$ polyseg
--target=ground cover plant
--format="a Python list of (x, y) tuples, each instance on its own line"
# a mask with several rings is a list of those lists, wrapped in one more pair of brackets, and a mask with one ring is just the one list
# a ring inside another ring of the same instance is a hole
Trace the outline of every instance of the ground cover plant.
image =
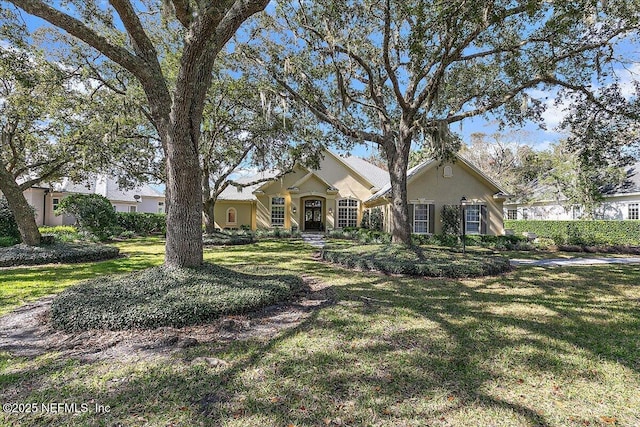
[(97, 244), (88, 244), (64, 243), (60, 242), (47, 245), (35, 246), (31, 246), (20, 244), (8, 247), (0, 248), (0, 267), (5, 267), (25, 265), (33, 265), (55, 263), (73, 263), (99, 261), (114, 258), (119, 255), (119, 249), (113, 246)]
[(384, 273), (413, 275), (418, 276), (458, 278), (500, 274), (510, 270), (509, 260), (505, 257), (488, 254), (460, 253), (447, 250), (417, 247), (409, 248), (397, 245), (372, 244), (368, 245), (342, 245), (338, 247), (327, 247), (321, 252), (322, 259), (351, 268), (378, 271)]
[(208, 246), (240, 245), (248, 244), (254, 242), (254, 235), (249, 231), (231, 232), (223, 231), (219, 231), (203, 235), (203, 245)]
[[(1, 425), (38, 426), (162, 425), (187, 426), (314, 426), (318, 425), (433, 426), (629, 426), (640, 425), (640, 361), (637, 356), (640, 342), (640, 269), (633, 265), (548, 268), (525, 266), (501, 276), (467, 279), (430, 279), (372, 274), (318, 262), (312, 256), (314, 250), (298, 241), (274, 240), (251, 245), (206, 249), (205, 260), (246, 273), (306, 275), (330, 287), (333, 302), (313, 312), (294, 328), (282, 330), (274, 339), (221, 340), (195, 345), (164, 357), (128, 358), (90, 361), (49, 352), (38, 357), (20, 357), (0, 352), (0, 398), (5, 402), (91, 402), (110, 407), (107, 413), (0, 414)], [(161, 256), (161, 242), (140, 241), (119, 246), (130, 257), (99, 263), (123, 271), (155, 263)], [(27, 273), (22, 269), (3, 270), (16, 285), (20, 282), (14, 275)], [(80, 264), (87, 274), (105, 274)], [(526, 257), (548, 256), (527, 251)], [(203, 358), (223, 361), (216, 364), (207, 363)], [(49, 267), (37, 267), (42, 277)]]
[(82, 331), (92, 329), (110, 329), (155, 328), (165, 326), (181, 327), (205, 323), (225, 314), (238, 314), (287, 300), (302, 287), (302, 282), (298, 277), (290, 275), (252, 275), (209, 264), (205, 264), (199, 267), (178, 269), (160, 266), (124, 275), (115, 275), (88, 280), (69, 288), (56, 297), (51, 307), (51, 323), (54, 328), (70, 331)]

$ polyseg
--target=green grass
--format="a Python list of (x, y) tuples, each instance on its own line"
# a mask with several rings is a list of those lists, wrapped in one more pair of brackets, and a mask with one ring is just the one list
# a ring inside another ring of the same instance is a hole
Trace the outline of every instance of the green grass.
[(101, 262), (76, 264), (35, 266), (7, 268), (0, 269), (0, 314), (4, 314), (12, 309), (25, 303), (61, 291), (77, 281), (111, 273), (125, 273), (163, 264), (164, 252), (163, 242), (157, 238), (148, 238), (146, 239), (135, 239), (115, 244), (126, 257)]
[[(559, 268), (522, 267), (504, 276), (473, 279), (431, 279), (387, 276), (349, 270), (313, 261), (311, 248), (299, 242), (267, 241), (252, 245), (207, 249), (206, 260), (245, 272), (306, 274), (331, 285), (335, 303), (316, 311), (299, 326), (285, 331), (273, 339), (209, 343), (182, 350), (168, 359), (92, 363), (61, 357), (53, 353), (31, 359), (0, 354), (0, 399), (4, 402), (89, 402), (110, 406), (109, 414), (0, 414), (0, 425), (105, 426), (119, 425), (136, 426), (307, 426), (330, 425), (418, 426), (631, 426), (640, 425), (640, 268), (630, 265)], [(156, 251), (160, 246), (141, 241), (121, 251), (138, 252), (129, 258), (130, 265), (110, 264), (129, 271), (162, 261)], [(226, 360), (229, 366), (210, 366), (193, 360), (203, 356)], [(16, 270), (3, 270), (2, 279)]]

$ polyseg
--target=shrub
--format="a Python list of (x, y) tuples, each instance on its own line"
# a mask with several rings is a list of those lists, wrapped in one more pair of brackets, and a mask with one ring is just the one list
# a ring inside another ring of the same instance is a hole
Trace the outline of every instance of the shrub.
[(147, 236), (154, 233), (166, 234), (166, 215), (163, 214), (132, 212), (116, 212), (117, 225), (126, 231), (129, 231), (142, 236)]
[(499, 274), (510, 270), (509, 259), (498, 256), (485, 256), (465, 255), (448, 251), (415, 249), (394, 245), (361, 245), (347, 248), (336, 249), (326, 248), (322, 251), (322, 258), (327, 261), (339, 264), (345, 267), (379, 271), (385, 273), (435, 277), (448, 277), (453, 278), (470, 277)]
[(229, 232), (225, 231), (223, 232), (216, 232), (209, 234), (205, 234), (203, 237), (203, 244), (206, 245), (220, 246), (229, 245), (238, 245), (249, 244), (254, 242), (254, 237), (252, 233), (243, 231), (237, 232)]
[(7, 247), (12, 246), (18, 243), (19, 243), (19, 239), (13, 238), (15, 237), (5, 236), (0, 236), (0, 247)]
[(136, 328), (154, 328), (164, 326), (180, 327), (205, 323), (225, 314), (238, 314), (270, 305), (288, 299), (302, 287), (301, 278), (289, 275), (274, 275), (266, 276), (245, 274), (210, 264), (205, 264), (201, 267), (188, 269), (171, 269), (157, 267), (124, 275), (115, 275), (88, 280), (70, 288), (58, 295), (51, 305), (51, 320), (54, 327), (68, 331), (79, 331), (97, 328), (116, 330)]
[(119, 249), (111, 246), (95, 244), (84, 244), (55, 243), (45, 246), (29, 246), (21, 244), (6, 248), (0, 248), (0, 267), (4, 267), (24, 265), (33, 265), (53, 263), (75, 263), (96, 261), (114, 258), (119, 255)]
[(43, 226), (38, 228), (42, 236), (49, 235), (54, 236), (55, 240), (62, 242), (71, 242), (81, 240), (81, 236), (82, 237), (76, 228), (72, 226)]
[(109, 200), (101, 195), (93, 194), (73, 194), (62, 199), (55, 213), (58, 215), (63, 213), (75, 216), (78, 225), (82, 230), (87, 231), (94, 235), (101, 240), (105, 240), (113, 235), (117, 224), (117, 216)]
[(445, 235), (450, 235), (457, 236), (461, 234), (461, 214), (460, 207), (456, 205), (446, 205), (442, 207), (441, 217), (442, 223), (442, 233)]
[(20, 234), (13, 213), (8, 206), (8, 202), (4, 199), (0, 199), (0, 237), (7, 237), (17, 239), (19, 242)]
[(256, 239), (263, 238), (297, 238), (301, 236), (301, 232), (297, 230), (293, 230), (285, 229), (278, 227), (271, 229), (260, 229), (256, 230), (255, 235), (254, 233)]
[(516, 235), (520, 235), (525, 232), (535, 233), (539, 237), (551, 238), (556, 245), (621, 245), (640, 246), (640, 221), (628, 220), (621, 221), (615, 220), (606, 221), (602, 220), (590, 221), (560, 221), (538, 220), (506, 220), (505, 228), (513, 230)]

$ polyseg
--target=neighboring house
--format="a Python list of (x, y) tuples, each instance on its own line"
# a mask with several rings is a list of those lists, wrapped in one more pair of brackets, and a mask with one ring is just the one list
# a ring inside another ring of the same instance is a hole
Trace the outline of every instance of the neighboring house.
[[(215, 207), (216, 226), (221, 229), (237, 229), (244, 226), (253, 229), (279, 227), (304, 231), (319, 231), (329, 229), (359, 226), (365, 209), (380, 208), (384, 212), (384, 231), (391, 231), (389, 173), (357, 157), (342, 157), (327, 150), (318, 170), (311, 170), (297, 165), (292, 172), (282, 177), (245, 188), (228, 187), (220, 195)], [(437, 234), (441, 232), (441, 213), (443, 205), (459, 205), (463, 195), (468, 201), (466, 208), (467, 232), (471, 234), (489, 234), (498, 235), (504, 233), (502, 211), (505, 192), (461, 156), (455, 163), (441, 164), (437, 161), (428, 161), (408, 171), (408, 196), (411, 224), (413, 233)], [(248, 178), (245, 182), (250, 182), (259, 177)]]
[[(564, 195), (559, 191), (547, 185), (540, 184), (534, 187), (532, 197), (527, 201), (512, 199), (504, 203), (504, 219), (514, 220), (578, 220), (585, 216), (584, 208), (579, 205), (570, 205)], [(595, 219), (614, 220), (636, 220), (640, 219), (639, 211), (640, 207), (640, 161), (627, 168), (625, 181), (620, 185), (602, 189), (603, 201), (594, 213)]]
[(36, 212), (36, 223), (40, 226), (71, 225), (75, 223), (75, 218), (67, 215), (55, 216), (54, 211), (61, 200), (69, 194), (99, 194), (110, 200), (115, 210), (121, 212), (165, 213), (165, 195), (146, 184), (129, 190), (120, 188), (115, 179), (101, 175), (88, 180), (83, 183), (74, 183), (66, 178), (50, 186), (40, 185), (29, 189), (24, 192), (26, 199), (34, 208)]

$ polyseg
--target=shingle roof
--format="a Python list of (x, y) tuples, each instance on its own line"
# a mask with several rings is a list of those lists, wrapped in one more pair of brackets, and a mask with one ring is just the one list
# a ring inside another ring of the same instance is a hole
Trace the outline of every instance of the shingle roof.
[(629, 166), (626, 170), (626, 178), (623, 183), (617, 186), (612, 186), (603, 189), (603, 195), (608, 196), (612, 195), (621, 194), (640, 193), (640, 162), (636, 162), (636, 163)]
[(380, 188), (389, 183), (390, 179), (388, 171), (382, 169), (377, 166), (372, 164), (361, 158), (353, 156), (341, 157), (341, 159), (349, 166), (360, 174), (377, 188)]
[[(259, 183), (243, 187), (238, 187), (230, 185), (222, 191), (218, 197), (218, 200), (241, 201), (246, 201), (257, 200), (253, 192), (266, 183), (264, 181)], [(234, 181), (240, 184), (252, 183), (253, 181), (265, 179), (277, 176), (278, 172), (276, 171), (266, 171), (268, 172), (263, 172), (253, 175), (237, 179)]]

